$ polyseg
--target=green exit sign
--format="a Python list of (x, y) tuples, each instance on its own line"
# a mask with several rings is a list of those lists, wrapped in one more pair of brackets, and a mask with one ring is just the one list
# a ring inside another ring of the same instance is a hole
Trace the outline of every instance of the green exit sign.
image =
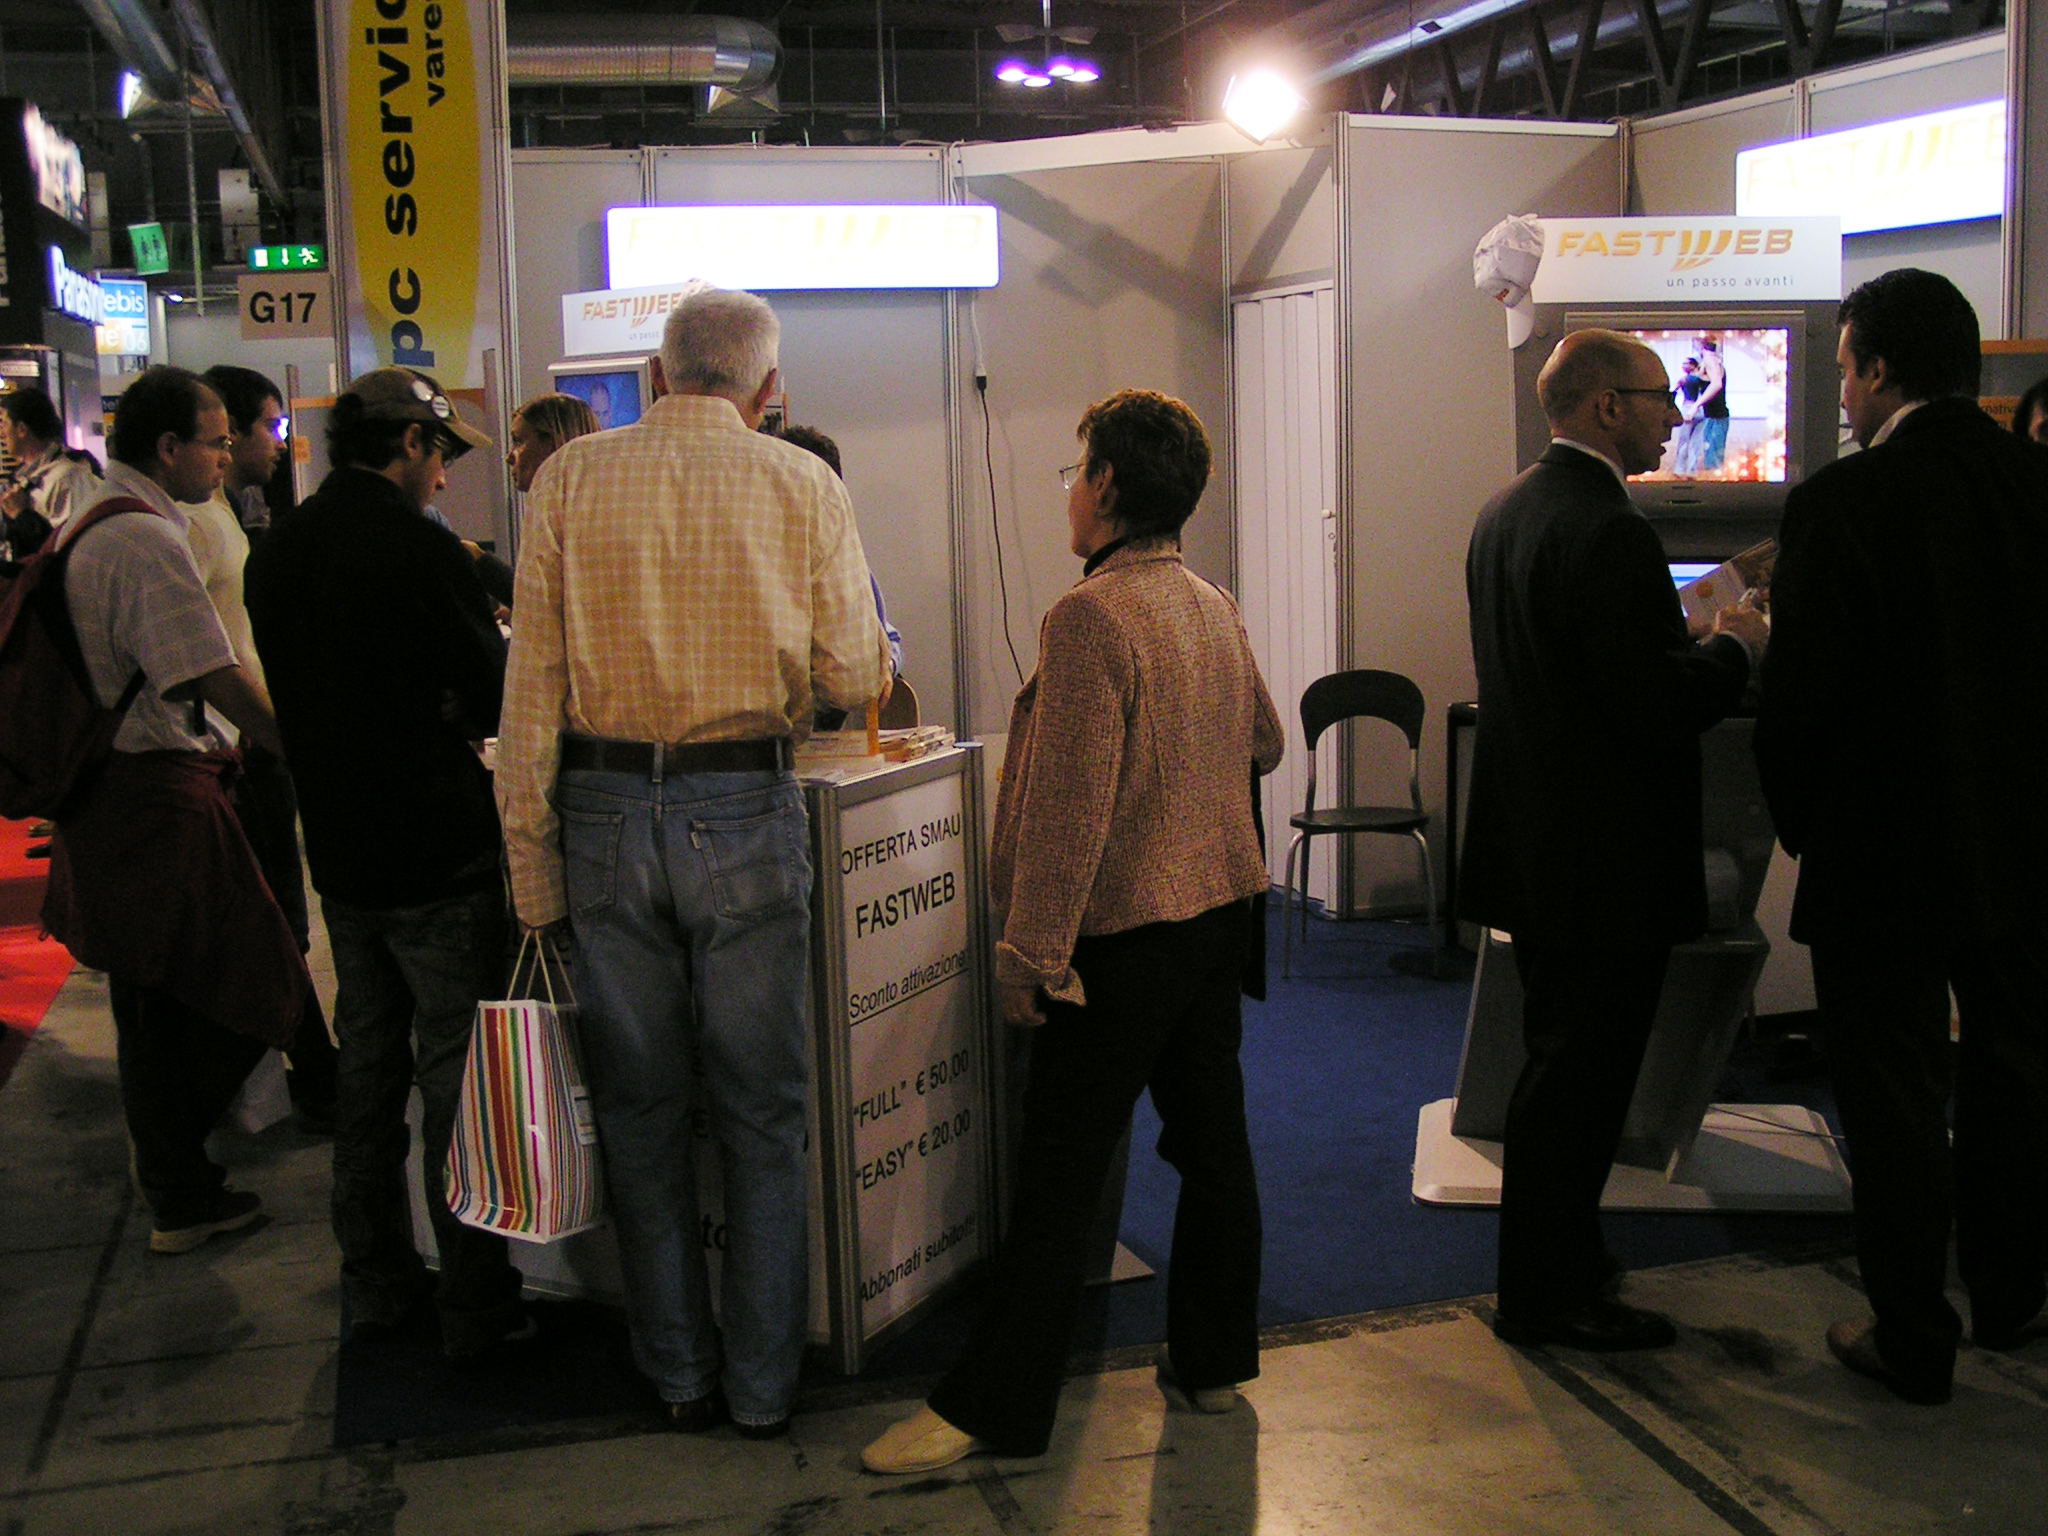
[(162, 274), (169, 271), (169, 250), (163, 227), (159, 221), (128, 225), (134, 261), (134, 269), (138, 275)]
[(300, 244), (251, 247), (248, 253), (249, 268), (254, 271), (320, 270), (326, 267), (325, 246)]

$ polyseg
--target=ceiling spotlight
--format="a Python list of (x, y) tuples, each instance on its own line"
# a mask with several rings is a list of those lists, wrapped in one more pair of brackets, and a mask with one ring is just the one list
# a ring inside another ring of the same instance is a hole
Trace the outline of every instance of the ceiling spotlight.
[(1074, 72), (1074, 63), (1064, 55), (1057, 55), (1049, 60), (1044, 71), (1049, 76), (1062, 79), (1070, 77)]
[(1263, 143), (1293, 119), (1305, 104), (1293, 87), (1271, 69), (1260, 69), (1232, 78), (1224, 96), (1225, 117), (1257, 143)]
[(145, 86), (142, 78), (136, 71), (124, 70), (119, 75), (117, 85), (117, 97), (119, 113), (124, 120), (130, 117), (142, 103), (145, 95)]
[(1025, 64), (1018, 60), (1012, 59), (1001, 62), (993, 72), (998, 81), (1008, 84), (1022, 84), (1032, 72)]
[(1093, 63), (1085, 59), (1074, 59), (1071, 64), (1067, 79), (1070, 84), (1080, 85), (1092, 83), (1100, 79), (1100, 71)]
[(1025, 75), (1021, 82), (1027, 89), (1041, 89), (1052, 85), (1052, 75), (1045, 73), (1034, 71)]

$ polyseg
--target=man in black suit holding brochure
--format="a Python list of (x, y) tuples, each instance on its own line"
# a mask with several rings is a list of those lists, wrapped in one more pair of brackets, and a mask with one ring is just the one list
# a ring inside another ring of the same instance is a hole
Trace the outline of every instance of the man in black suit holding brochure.
[(1605, 1248), (1597, 1211), (1643, 1057), (1672, 945), (1706, 929), (1699, 734), (1735, 707), (1765, 646), (1767, 625), (1751, 608), (1723, 609), (1708, 640), (1691, 641), (1658, 537), (1627, 496), (1624, 476), (1655, 468), (1679, 415), (1661, 359), (1632, 337), (1592, 328), (1569, 333), (1542, 368), (1537, 393), (1554, 436), (1548, 450), (1480, 513), (1466, 570), (1480, 708), (1459, 903), (1462, 917), (1510, 933), (1523, 989), (1527, 1061), (1510, 1101), (1505, 1134), (1496, 1335), (1513, 1344), (1561, 1343), (1602, 1350), (1655, 1347), (1675, 1338), (1668, 1320), (1611, 1299), (1619, 1267)]
[[(1859, 1266), (1875, 1320), (1837, 1322), (1826, 1338), (1837, 1358), (1913, 1403), (1948, 1400), (1962, 1323), (1944, 1294), (1952, 1223), (1977, 1346), (2004, 1350), (2042, 1335), (2048, 1178), (2048, 803), (2048, 453), (1998, 428), (1976, 403), (1981, 361), (1976, 314), (1955, 285), (1935, 273), (1899, 268), (1857, 288), (1842, 305), (1839, 353), (1844, 411), (1863, 451), (1819, 470), (1788, 496), (1773, 583), (1774, 643), (1766, 670), (1755, 748), (1779, 839), (1800, 864), (1790, 935), (1810, 946), (1822, 1031), (1852, 1166)], [(1951, 987), (1961, 1012), (1959, 1050), (1949, 1042)]]

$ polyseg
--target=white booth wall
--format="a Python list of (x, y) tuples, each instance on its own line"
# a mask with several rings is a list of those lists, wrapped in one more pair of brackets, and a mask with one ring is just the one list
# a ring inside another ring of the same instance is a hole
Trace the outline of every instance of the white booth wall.
[[(1733, 214), (1735, 210), (1735, 156), (1740, 150), (2001, 98), (2005, 92), (2006, 52), (2003, 37), (1995, 34), (1809, 77), (1801, 82), (1633, 123), (1631, 214)], [(1917, 266), (1947, 275), (1974, 305), (1985, 337), (2002, 336), (2001, 219), (1985, 219), (1851, 235), (1844, 238), (1843, 291), (1897, 266)]]
[[(866, 552), (905, 644), (905, 667), (928, 721), (955, 718), (951, 516), (952, 436), (945, 389), (946, 295), (932, 291), (768, 293), (781, 323), (781, 365), (793, 421), (818, 427), (838, 441)], [(945, 152), (934, 148), (825, 149), (742, 146), (611, 151), (514, 150), (511, 186), (518, 324), (515, 404), (549, 388), (548, 364), (562, 358), (561, 295), (606, 287), (604, 216), (607, 207), (643, 203), (936, 202), (945, 198)]]
[[(977, 639), (968, 656), (971, 726), (981, 732), (1004, 732), (1019, 681), (1036, 667), (1039, 624), (1046, 610), (1080, 578), (1056, 471), (1080, 456), (1074, 430), (1085, 407), (1121, 387), (1155, 389), (1187, 401), (1209, 430), (1215, 457), (1212, 483), (1183, 534), (1187, 560), (1194, 571), (1227, 587), (1231, 582), (1231, 498), (1221, 161), (1213, 156), (1150, 159), (1163, 136), (1139, 132), (1017, 145), (972, 146), (955, 152), (962, 198), (1000, 210), (1002, 280), (997, 287), (962, 296), (956, 347), (962, 463), (960, 499), (967, 632)], [(976, 383), (977, 368), (987, 370), (987, 447)], [(1004, 643), (1003, 585), (1016, 661)], [(999, 583), (995, 564), (998, 529), (1004, 567)], [(1189, 137), (1200, 148), (1214, 136)]]
[[(1343, 238), (1341, 436), (1349, 451), (1340, 521), (1345, 541), (1339, 570), (1348, 569), (1345, 666), (1396, 671), (1416, 681), (1425, 697), (1422, 784), (1441, 896), (1449, 851), (1442, 845), (1447, 707), (1476, 695), (1464, 582), (1464, 558), (1479, 508), (1516, 473), (1511, 359), (1502, 309), (1474, 289), (1471, 253), (1486, 230), (1509, 214), (1608, 216), (1620, 211), (1618, 132), (1612, 125), (1499, 123), (1388, 117), (1351, 117), (1338, 169)], [(1415, 855), (1394, 838), (1358, 838), (1348, 911), (1418, 910), (1425, 894)], [(1397, 736), (1376, 733), (1354, 743), (1353, 796), (1397, 805), (1406, 798), (1407, 751)]]

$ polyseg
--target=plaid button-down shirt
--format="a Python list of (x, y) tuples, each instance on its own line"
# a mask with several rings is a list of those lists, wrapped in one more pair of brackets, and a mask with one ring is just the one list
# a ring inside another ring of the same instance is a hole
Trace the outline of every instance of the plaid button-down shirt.
[(746, 429), (736, 409), (722, 397), (670, 395), (656, 401), (639, 424), (573, 440), (549, 459), (534, 483), (521, 546), (496, 782), (514, 895), (521, 919), (538, 926), (567, 913), (557, 819), (549, 801), (559, 763), (561, 732), (667, 744), (804, 736), (816, 702), (852, 709), (877, 696), (888, 671), (888, 655), (850, 502), (836, 475), (810, 453)]

